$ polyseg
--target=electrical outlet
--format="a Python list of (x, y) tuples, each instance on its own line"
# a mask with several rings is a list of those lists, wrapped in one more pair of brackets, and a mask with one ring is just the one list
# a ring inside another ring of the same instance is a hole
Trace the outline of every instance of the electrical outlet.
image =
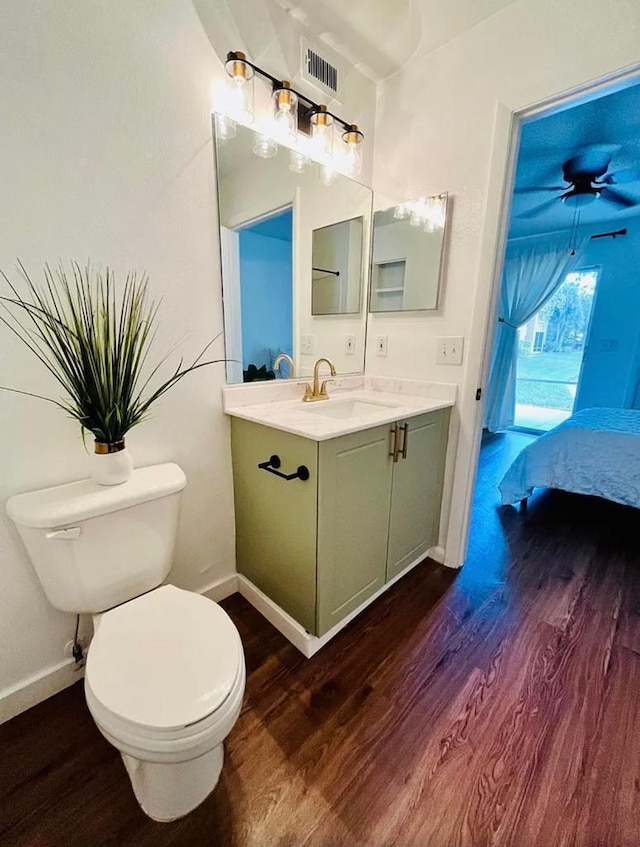
[(314, 355), (314, 336), (310, 335), (301, 335), (300, 340), (300, 351), (302, 355)]
[(387, 349), (388, 335), (380, 335), (376, 337), (376, 356), (387, 357)]
[(458, 365), (462, 365), (464, 337), (437, 337), (436, 364)]
[(356, 342), (356, 335), (345, 335), (345, 352), (347, 355), (351, 355), (355, 354)]

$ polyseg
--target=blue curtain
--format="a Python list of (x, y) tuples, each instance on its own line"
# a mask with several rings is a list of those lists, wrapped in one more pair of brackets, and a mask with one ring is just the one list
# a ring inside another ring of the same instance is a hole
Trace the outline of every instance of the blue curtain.
[(525, 324), (544, 306), (579, 260), (585, 240), (583, 237), (571, 250), (568, 234), (561, 234), (540, 236), (510, 241), (507, 246), (499, 299), (498, 320), (492, 363), (487, 390), (485, 412), (485, 426), (491, 431), (502, 431), (513, 425), (515, 417), (516, 372), (518, 349), (518, 328)]

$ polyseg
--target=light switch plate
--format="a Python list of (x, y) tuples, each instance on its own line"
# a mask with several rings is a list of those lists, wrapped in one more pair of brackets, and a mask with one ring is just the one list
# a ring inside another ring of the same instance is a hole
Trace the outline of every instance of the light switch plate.
[(355, 354), (356, 342), (356, 335), (350, 334), (345, 336), (345, 352), (347, 355), (351, 355)]
[(437, 337), (436, 364), (457, 365), (462, 365), (463, 353), (464, 337)]
[(376, 356), (387, 357), (387, 343), (388, 339), (387, 335), (380, 335), (376, 337)]
[(314, 355), (314, 336), (310, 335), (300, 335), (300, 351), (302, 355)]

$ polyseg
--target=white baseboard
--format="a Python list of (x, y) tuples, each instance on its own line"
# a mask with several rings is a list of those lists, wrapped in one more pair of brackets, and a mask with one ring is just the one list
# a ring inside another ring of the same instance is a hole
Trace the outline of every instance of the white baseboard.
[(237, 574), (237, 591), (306, 657), (310, 658), (324, 646), (360, 613), (399, 580), (426, 558), (431, 558), (441, 563), (444, 556), (444, 549), (435, 546), (419, 556), (363, 603), (326, 633), (320, 637), (311, 634), (243, 575)]
[(238, 591), (237, 580), (237, 574), (232, 574), (215, 580), (207, 586), (200, 589), (199, 592), (210, 599), (217, 602), (237, 592)]
[(83, 678), (84, 674), (82, 668), (77, 668), (73, 659), (65, 659), (59, 663), (44, 669), (35, 674), (0, 692), (0, 725)]
[[(5, 722), (43, 701), (83, 678), (84, 673), (82, 668), (77, 668), (73, 659), (65, 659), (57, 664), (41, 670), (34, 674), (5, 689), (0, 691), (0, 724)], [(200, 593), (217, 602), (238, 591), (236, 573), (216, 580), (200, 589)]]

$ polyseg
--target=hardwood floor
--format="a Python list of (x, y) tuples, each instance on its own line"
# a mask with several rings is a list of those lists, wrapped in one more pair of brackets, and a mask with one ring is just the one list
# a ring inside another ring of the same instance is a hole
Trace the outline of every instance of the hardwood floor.
[(640, 836), (640, 525), (637, 511), (598, 500), (545, 491), (533, 497), (526, 512), (496, 508), (495, 482), (528, 437), (514, 435), (492, 438), (484, 447), (468, 564), (457, 574), (430, 562), (414, 570), (310, 661), (305, 659), (237, 595), (223, 603), (240, 629), (249, 665), (244, 712), (229, 739), (222, 779), (212, 796), (195, 812), (175, 824), (154, 824), (138, 809), (120, 758), (93, 727), (80, 683), (0, 728), (0, 844), (15, 846), (133, 845), (251, 845), (255, 847), (352, 847), (356, 845), (438, 847), (501, 845), (513, 847), (638, 847)]

